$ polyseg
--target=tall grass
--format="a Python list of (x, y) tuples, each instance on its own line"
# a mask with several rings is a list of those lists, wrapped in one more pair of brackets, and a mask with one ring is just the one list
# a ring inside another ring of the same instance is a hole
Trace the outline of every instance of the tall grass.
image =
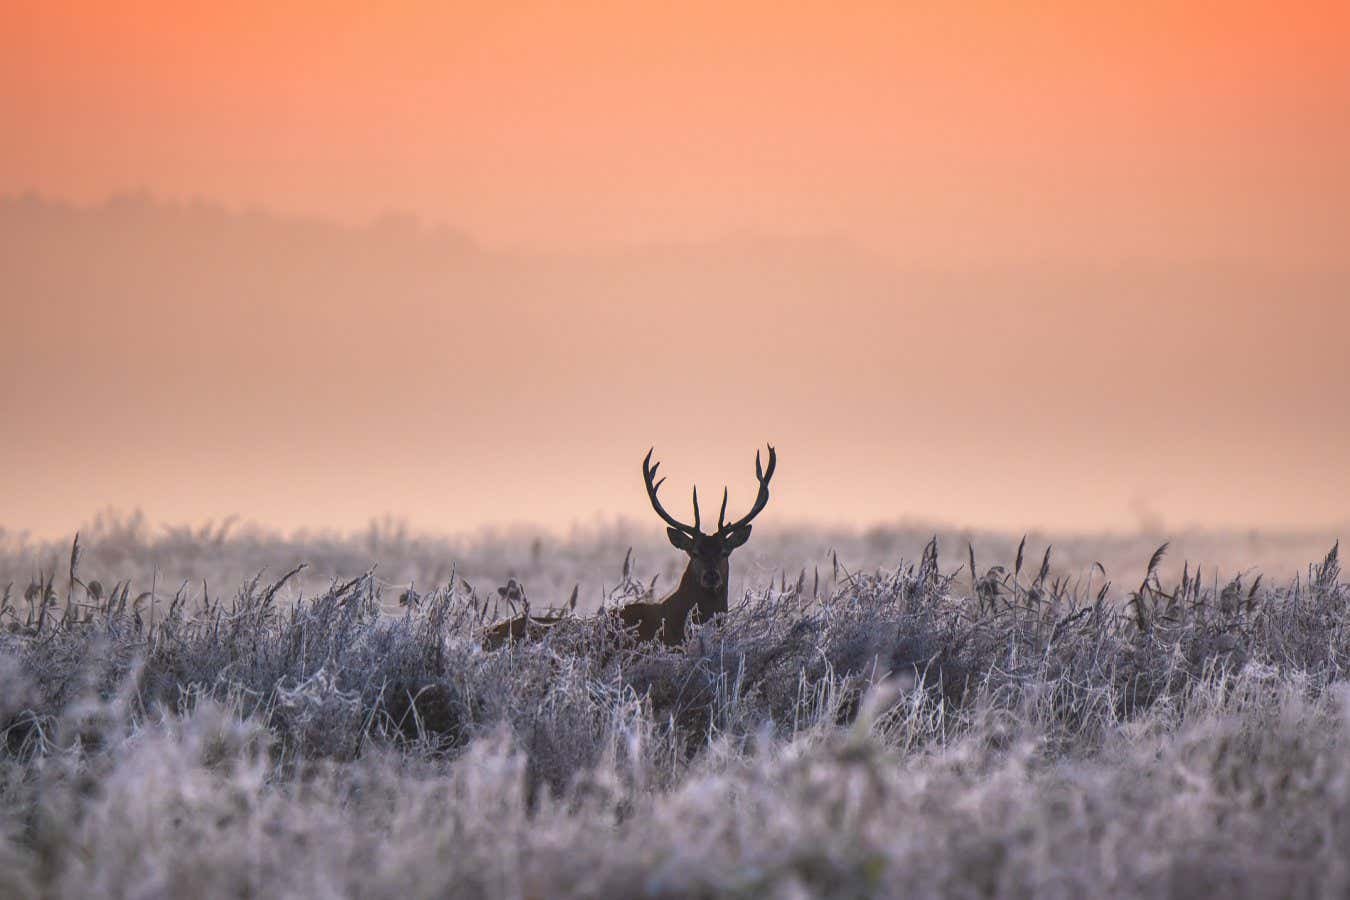
[[(1346, 754), (1349, 586), (1341, 580), (1337, 548), (1287, 583), (1246, 575), (1217, 582), (1184, 564), (1171, 580), (1159, 549), (1127, 591), (1114, 589), (1098, 568), (1072, 577), (1020, 546), (1009, 564), (981, 567), (974, 546), (949, 565), (934, 540), (911, 562), (858, 573), (844, 563), (747, 589), (723, 623), (696, 630), (683, 650), (619, 647), (596, 618), (578, 615), (538, 642), (484, 654), (475, 640), (493, 598), (454, 573), (439, 584), (387, 589), (369, 569), (299, 598), (308, 569), (251, 578), (228, 596), (194, 583), (141, 588), (88, 569), (97, 547), (77, 542), (61, 568), (35, 571), (26, 589), (6, 592), (0, 618), (0, 896), (1044, 896), (1343, 895), (1350, 886), (1350, 755)], [(650, 577), (626, 561), (609, 594), (615, 602), (651, 592)]]

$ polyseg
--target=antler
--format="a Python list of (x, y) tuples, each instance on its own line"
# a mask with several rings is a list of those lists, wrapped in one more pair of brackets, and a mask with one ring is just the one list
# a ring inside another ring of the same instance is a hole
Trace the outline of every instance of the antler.
[(660, 464), (659, 462), (652, 464), (651, 459), (654, 451), (654, 447), (649, 450), (644, 460), (643, 467), (644, 480), (650, 501), (657, 514), (671, 527), (692, 536), (698, 535), (700, 521), (696, 486), (693, 494), (695, 521), (692, 527), (677, 520), (665, 510), (658, 499), (657, 491), (666, 478), (653, 482)]
[(739, 520), (729, 524), (724, 524), (727, 500), (727, 493), (725, 489), (721, 510), (719, 514), (718, 534), (724, 534), (746, 525), (763, 510), (769, 499), (769, 482), (773, 475), (776, 465), (776, 453), (773, 445), (768, 445), (769, 453), (767, 469), (762, 468), (760, 454), (758, 449), (756, 455), (756, 476), (759, 483), (758, 493), (754, 504), (749, 513)]

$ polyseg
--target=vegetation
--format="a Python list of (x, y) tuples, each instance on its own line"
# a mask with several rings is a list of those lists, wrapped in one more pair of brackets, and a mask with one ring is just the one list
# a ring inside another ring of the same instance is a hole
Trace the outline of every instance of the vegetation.
[[(368, 570), (312, 590), (309, 569), (250, 578), (228, 597), (201, 583), (144, 586), (93, 569), (109, 552), (70, 546), (58, 571), (47, 561), (5, 588), (26, 547), (0, 556), (0, 897), (885, 896), (1326, 896), (1350, 892), (1350, 688), (1350, 587), (1341, 578), (1337, 548), (1292, 580), (1201, 575), (1186, 561), (1174, 578), (1164, 548), (1139, 561), (1144, 573), (1117, 589), (1099, 566), (1073, 575), (1057, 572), (1051, 550), (1022, 546), (991, 568), (971, 548), (932, 541), (913, 560), (859, 574), (842, 562), (757, 584), (735, 597), (725, 622), (692, 629), (684, 648), (620, 646), (597, 618), (578, 613), (539, 641), (483, 653), (477, 638), (502, 596), (450, 573), (438, 585), (389, 587)], [(611, 603), (651, 597), (653, 578), (629, 557), (607, 595)], [(202, 557), (247, 558), (247, 537), (176, 535)], [(156, 554), (154, 544), (129, 540), (126, 558)]]

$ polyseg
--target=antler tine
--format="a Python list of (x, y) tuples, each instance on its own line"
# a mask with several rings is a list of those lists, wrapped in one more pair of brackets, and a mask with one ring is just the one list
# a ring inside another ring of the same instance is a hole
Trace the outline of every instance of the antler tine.
[(694, 521), (693, 528), (696, 533), (700, 530), (700, 514), (697, 491), (697, 486), (694, 484), (692, 500), (694, 515)]
[(653, 484), (653, 480), (660, 463), (652, 464), (651, 459), (654, 451), (654, 447), (649, 450), (643, 462), (643, 473), (645, 486), (651, 503), (656, 513), (670, 526), (685, 533), (697, 533), (697, 505), (695, 505), (696, 515), (696, 524), (694, 528), (682, 523), (669, 514), (663, 507), (658, 499), (657, 492), (661, 484), (665, 481), (664, 477)]
[(772, 478), (776, 464), (776, 451), (772, 445), (767, 445), (769, 450), (769, 461), (767, 471), (762, 471), (760, 467), (760, 453), (757, 449), (756, 458), (756, 472), (758, 480), (765, 483)]
[(728, 500), (728, 488), (724, 486), (724, 494), (719, 514), (718, 525), (718, 531), (720, 532), (724, 528), (725, 522), (725, 517)]
[(759, 451), (756, 454), (756, 476), (759, 483), (759, 490), (755, 501), (749, 513), (735, 522), (724, 526), (719, 526), (719, 533), (724, 533), (743, 526), (747, 524), (762, 511), (767, 504), (769, 497), (769, 483), (774, 473), (776, 466), (776, 451), (772, 445), (768, 445), (769, 453), (767, 468), (763, 468)]

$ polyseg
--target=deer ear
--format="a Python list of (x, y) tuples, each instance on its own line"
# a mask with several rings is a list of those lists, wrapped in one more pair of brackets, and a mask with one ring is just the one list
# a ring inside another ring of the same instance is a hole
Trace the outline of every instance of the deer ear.
[(688, 553), (692, 553), (694, 549), (694, 539), (684, 532), (672, 527), (667, 529), (668, 536), (671, 543), (674, 547)]
[(749, 523), (731, 531), (724, 539), (723, 544), (725, 552), (728, 553), (744, 544), (749, 539), (752, 527)]

